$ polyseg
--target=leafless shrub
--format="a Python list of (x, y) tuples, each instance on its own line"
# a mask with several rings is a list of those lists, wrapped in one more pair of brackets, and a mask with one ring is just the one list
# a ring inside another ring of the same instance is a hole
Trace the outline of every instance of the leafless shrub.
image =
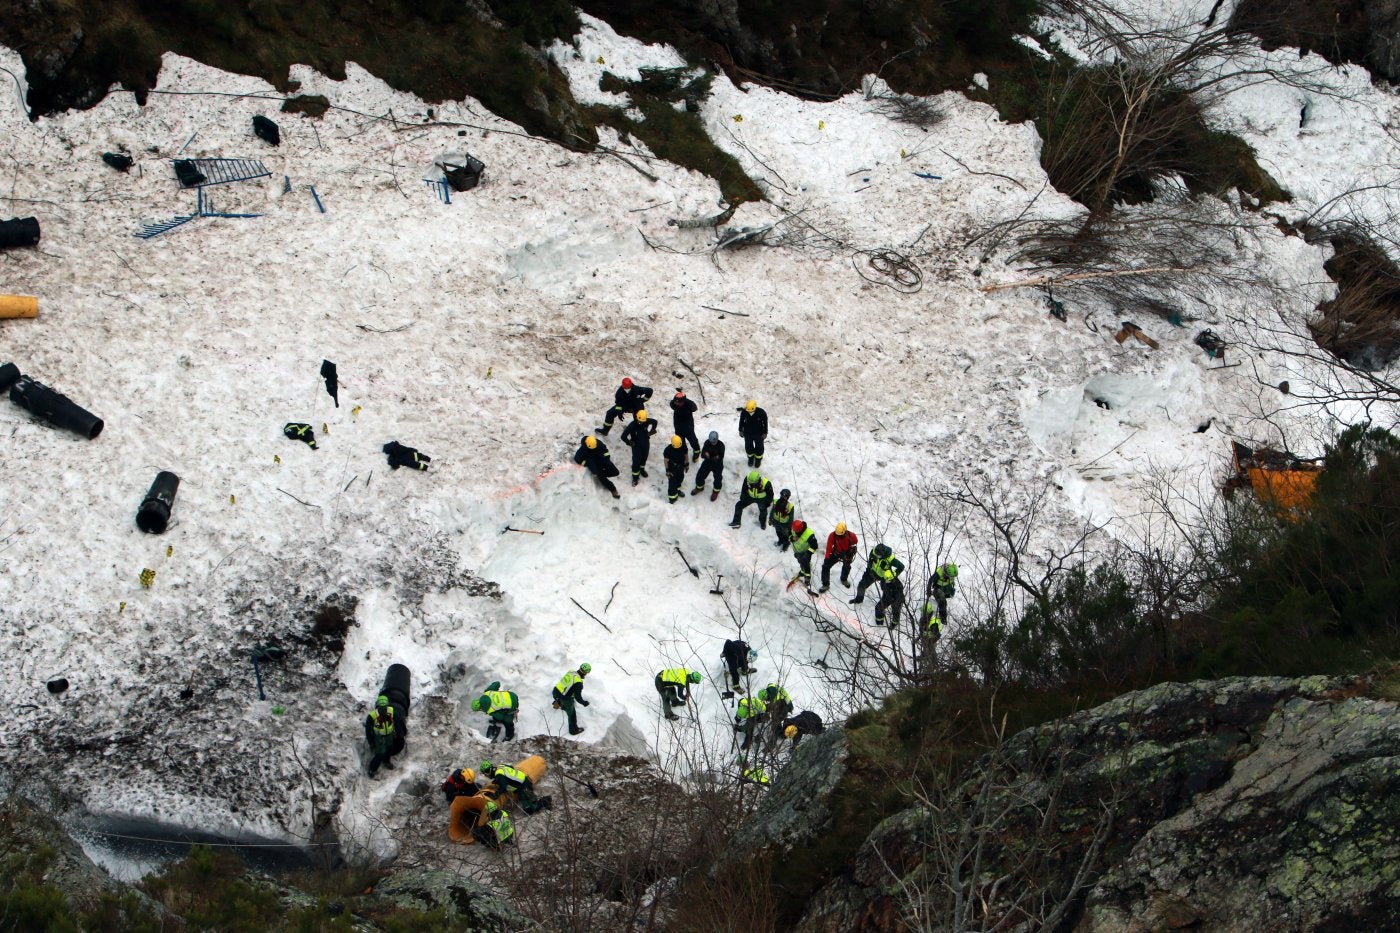
[(945, 119), (945, 115), (940, 107), (932, 100), (922, 97), (885, 92), (872, 95), (873, 111), (893, 121), (908, 124), (924, 130), (929, 130), (941, 124)]

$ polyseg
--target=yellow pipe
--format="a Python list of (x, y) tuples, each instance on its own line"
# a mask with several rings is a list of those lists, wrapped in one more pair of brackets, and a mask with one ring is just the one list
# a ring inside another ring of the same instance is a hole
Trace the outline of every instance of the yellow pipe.
[(38, 311), (38, 301), (36, 297), (30, 296), (0, 294), (0, 319), (32, 319), (37, 317)]

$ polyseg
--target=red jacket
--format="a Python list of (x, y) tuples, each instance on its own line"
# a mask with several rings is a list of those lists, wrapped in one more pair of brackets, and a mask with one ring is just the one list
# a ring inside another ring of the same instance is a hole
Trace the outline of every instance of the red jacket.
[(845, 559), (849, 556), (854, 557), (856, 547), (858, 539), (855, 533), (848, 530), (845, 535), (839, 537), (833, 532), (828, 537), (825, 553), (825, 558), (830, 558), (834, 555), (839, 559)]

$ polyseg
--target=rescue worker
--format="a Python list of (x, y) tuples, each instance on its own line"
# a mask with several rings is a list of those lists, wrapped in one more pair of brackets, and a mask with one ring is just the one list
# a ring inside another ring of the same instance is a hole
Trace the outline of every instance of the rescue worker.
[(793, 747), (797, 746), (803, 736), (821, 734), (824, 730), (824, 724), (818, 715), (810, 711), (804, 711), (783, 721), (783, 735), (792, 741)]
[(672, 436), (670, 443), (663, 452), (663, 459), (667, 482), (668, 502), (675, 504), (681, 496), (681, 490), (689, 465), (682, 437), (677, 434)]
[(577, 669), (567, 672), (554, 687), (552, 692), (554, 709), (562, 709), (566, 713), (569, 735), (578, 735), (585, 730), (577, 724), (576, 703), (586, 707), (590, 705), (582, 696), (585, 678), (592, 670), (590, 663), (583, 663)]
[(441, 789), (445, 796), (446, 802), (450, 805), (455, 798), (462, 796), (476, 796), (482, 792), (482, 787), (475, 782), (476, 772), (470, 768), (462, 768), (453, 770), (446, 780), (441, 785)]
[(651, 388), (635, 384), (632, 379), (624, 377), (615, 393), (615, 405), (606, 412), (603, 426), (597, 428), (597, 433), (607, 436), (616, 418), (626, 414), (634, 414), (642, 409), (654, 392)]
[(881, 595), (875, 607), (875, 625), (884, 625), (888, 611), (892, 608), (895, 621), (903, 604), (903, 585), (899, 577), (905, 567), (888, 546), (882, 543), (877, 545), (872, 552), (862, 577), (858, 584), (855, 598), (850, 601), (851, 606), (863, 603), (865, 592), (873, 582), (880, 581)]
[(648, 476), (646, 466), (649, 455), (651, 437), (655, 435), (658, 427), (655, 421), (650, 420), (646, 409), (639, 409), (635, 414), (634, 419), (623, 430), (620, 436), (622, 442), (629, 445), (632, 451), (632, 486), (638, 485), (640, 478)]
[(743, 692), (740, 675), (756, 673), (752, 666), (758, 656), (757, 651), (750, 648), (748, 644), (741, 640), (732, 640), (726, 639), (722, 651), (722, 658), (727, 668), (733, 692)]
[(515, 735), (515, 720), (519, 707), (518, 695), (513, 692), (501, 691), (499, 681), (491, 683), (480, 697), (472, 701), (471, 707), (473, 711), (484, 712), (490, 721), (486, 731), (487, 738), (495, 743), (504, 725), (506, 742), (513, 740)]
[(738, 429), (745, 442), (745, 449), (749, 467), (760, 467), (764, 454), (764, 444), (768, 431), (768, 422), (765, 410), (756, 406), (755, 400), (749, 399), (740, 411)]
[(925, 602), (920, 615), (920, 624), (927, 640), (929, 661), (933, 661), (933, 654), (936, 650), (936, 646), (941, 638), (944, 621), (938, 614), (935, 605), (929, 602)]
[(740, 747), (742, 751), (747, 751), (752, 741), (754, 730), (767, 719), (768, 711), (767, 705), (758, 695), (742, 697), (737, 704), (736, 716), (734, 730), (738, 732), (742, 732), (744, 737)]
[(838, 522), (833, 533), (828, 536), (825, 552), (825, 557), (821, 571), (821, 583), (820, 592), (825, 593), (830, 589), (830, 570), (835, 563), (842, 563), (840, 578), (842, 585), (846, 587), (850, 586), (849, 576), (855, 555), (858, 538), (854, 532), (850, 532), (844, 522)]
[(692, 461), (699, 460), (701, 447), (695, 433), (695, 423), (694, 419), (697, 407), (693, 401), (687, 398), (683, 390), (677, 389), (675, 395), (671, 401), (670, 406), (673, 413), (673, 424), (674, 434), (679, 435), (689, 447)]
[(765, 786), (769, 785), (770, 780), (760, 763), (756, 763), (751, 766), (746, 764), (742, 755), (738, 762), (741, 769), (742, 779), (747, 782)]
[(655, 687), (662, 700), (662, 706), (666, 719), (671, 720), (680, 719), (672, 712), (671, 707), (686, 705), (691, 701), (690, 685), (702, 683), (702, 675), (696, 671), (691, 671), (683, 667), (664, 669), (655, 676)]
[(791, 491), (785, 488), (780, 491), (778, 500), (772, 505), (770, 513), (770, 522), (774, 528), (776, 536), (776, 545), (780, 551), (787, 549), (791, 540), (793, 519), (795, 512), (795, 505), (790, 499)]
[(741, 527), (742, 512), (749, 504), (758, 504), (758, 517), (760, 528), (767, 528), (767, 511), (773, 500), (773, 489), (770, 481), (761, 475), (757, 469), (753, 469), (747, 474), (744, 484), (741, 488), (741, 495), (736, 504), (730, 527), (737, 528)]
[(947, 617), (947, 600), (956, 594), (955, 581), (958, 575), (958, 568), (956, 564), (947, 562), (938, 566), (930, 577), (926, 588), (926, 599), (932, 599), (936, 608), (936, 615), (941, 624)]
[(484, 779), (489, 779), (494, 783), (496, 790), (495, 797), (498, 802), (507, 794), (515, 794), (526, 814), (532, 814), (542, 809), (550, 809), (552, 798), (536, 796), (532, 779), (526, 772), (508, 765), (496, 765), (485, 759), (478, 769)]
[(396, 726), (394, 711), (386, 695), (378, 695), (375, 707), (366, 717), (364, 726), (366, 738), (372, 752), (372, 756), (367, 769), (369, 776), (375, 776), (380, 766), (393, 770), (392, 758), (394, 747)]
[(582, 437), (580, 446), (573, 458), (575, 463), (585, 466), (603, 488), (604, 488), (616, 499), (621, 497), (617, 489), (610, 478), (619, 475), (619, 469), (612, 463), (607, 446), (591, 435)]
[(714, 478), (714, 486), (710, 501), (716, 501), (722, 488), (723, 476), (723, 462), (725, 454), (725, 447), (717, 432), (711, 431), (700, 452), (703, 462), (697, 472), (694, 489), (691, 494), (696, 495), (703, 493), (706, 480), (712, 474)]
[(773, 725), (775, 737), (782, 733), (782, 722), (792, 710), (793, 706), (790, 695), (781, 685), (770, 683), (755, 695), (766, 705)]
[(794, 580), (801, 580), (808, 590), (811, 591), (812, 563), (813, 554), (818, 546), (815, 532), (803, 520), (799, 519), (792, 522), (792, 546), (793, 552), (799, 564), (799, 571)]
[(494, 801), (488, 799), (481, 815), (481, 824), (473, 828), (472, 833), (477, 841), (498, 851), (504, 844), (513, 844), (514, 828), (511, 820), (505, 808)]

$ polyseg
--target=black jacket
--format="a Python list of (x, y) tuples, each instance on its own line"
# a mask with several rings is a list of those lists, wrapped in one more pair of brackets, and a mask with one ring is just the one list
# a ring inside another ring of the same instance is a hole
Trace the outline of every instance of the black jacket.
[(713, 441), (706, 441), (703, 445), (701, 451), (702, 458), (707, 461), (713, 461), (718, 464), (722, 464), (725, 453), (725, 446), (724, 442), (719, 440)]
[(666, 475), (671, 476), (682, 477), (688, 472), (689, 458), (685, 446), (675, 447), (667, 443), (663, 456)]
[(757, 408), (752, 412), (741, 410), (739, 418), (738, 428), (740, 435), (748, 439), (755, 439), (766, 438), (768, 431), (768, 424), (766, 412), (761, 408)]
[(649, 452), (650, 438), (656, 434), (657, 428), (657, 423), (655, 419), (649, 418), (646, 422), (632, 421), (625, 427), (620, 436), (621, 440), (633, 448), (634, 452), (641, 454)]
[(644, 408), (646, 402), (653, 396), (653, 388), (642, 386), (634, 383), (631, 389), (626, 389), (619, 386), (615, 393), (615, 406), (626, 413), (633, 414), (640, 409)]
[(585, 444), (581, 443), (573, 458), (575, 463), (583, 465), (594, 474), (605, 477), (619, 476), (619, 469), (612, 463), (607, 447), (602, 441), (598, 441), (596, 448), (590, 450)]
[(683, 435), (694, 430), (694, 417), (697, 410), (696, 404), (690, 398), (673, 398), (670, 403), (673, 414), (675, 432)]

